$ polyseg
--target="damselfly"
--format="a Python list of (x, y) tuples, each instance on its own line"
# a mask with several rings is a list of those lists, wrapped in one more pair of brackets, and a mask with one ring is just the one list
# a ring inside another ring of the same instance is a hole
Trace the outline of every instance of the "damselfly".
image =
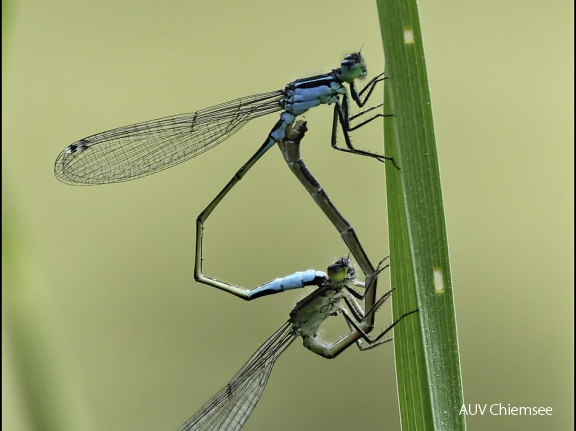
[[(192, 113), (172, 116), (118, 128), (86, 137), (68, 146), (57, 158), (55, 165), (55, 175), (62, 182), (75, 185), (91, 185), (120, 182), (139, 178), (171, 167), (207, 151), (225, 140), (252, 119), (268, 114), (281, 111), (280, 119), (272, 129), (265, 142), (238, 172), (241, 176), (273, 145), (283, 139), (286, 128), (299, 115), (314, 107), (324, 104), (335, 104), (332, 146), (340, 150), (372, 157), (383, 161), (389, 157), (355, 149), (347, 133), (384, 114), (377, 114), (352, 128), (350, 124), (348, 92), (344, 84), (349, 84), (351, 97), (359, 107), (364, 106), (378, 82), (384, 80), (383, 73), (372, 79), (359, 93), (356, 89), (354, 80), (364, 78), (367, 74), (366, 65), (360, 53), (353, 53), (345, 57), (340, 67), (325, 74), (297, 80), (286, 85), (284, 89), (245, 97)], [(342, 126), (347, 147), (342, 149), (336, 145), (336, 130), (338, 121)]]
[[(290, 313), (290, 317), (252, 356), (231, 380), (189, 420), (181, 427), (179, 431), (235, 431), (240, 430), (250, 415), (261, 396), (276, 360), (298, 336), (302, 337), (304, 346), (313, 352), (326, 358), (334, 358), (354, 343), (362, 350), (370, 349), (391, 340), (383, 337), (401, 320), (413, 312), (406, 313), (375, 338), (369, 338), (364, 329), (370, 325), (367, 321), (390, 296), (391, 291), (382, 296), (373, 307), (365, 312), (355, 299), (356, 294), (355, 287), (364, 287), (364, 283), (357, 281), (355, 271), (349, 259), (343, 258), (328, 267), (327, 273), (311, 270), (296, 273), (286, 277), (274, 280), (251, 291), (257, 296), (273, 291), (276, 292), (308, 286), (318, 286), (316, 290), (297, 303)], [(319, 327), (328, 317), (341, 314), (345, 319), (350, 329), (349, 333), (332, 344), (317, 338)], [(367, 342), (368, 346), (362, 345), (362, 340)], [(378, 267), (376, 275), (383, 269)]]

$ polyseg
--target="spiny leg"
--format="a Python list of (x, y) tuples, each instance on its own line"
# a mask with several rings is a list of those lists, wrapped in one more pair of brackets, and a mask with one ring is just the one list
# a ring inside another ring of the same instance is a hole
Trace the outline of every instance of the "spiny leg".
[[(348, 100), (346, 95), (344, 95), (341, 103), (336, 103), (334, 109), (333, 122), (331, 140), (331, 146), (335, 149), (341, 151), (368, 157), (373, 158), (381, 162), (388, 160), (392, 162), (395, 167), (400, 170), (400, 168), (392, 157), (374, 153), (368, 151), (356, 149), (352, 144), (349, 132), (357, 129), (378, 118), (389, 117), (395, 116), (392, 114), (377, 114), (354, 126), (350, 126), (350, 118), (354, 119), (378, 107), (374, 107), (353, 116), (354, 117), (349, 117), (348, 110)], [(337, 133), (339, 124), (343, 133), (346, 147), (340, 147), (337, 143)]]
[(392, 338), (380, 339), (383, 337), (393, 329), (393, 327), (409, 315), (419, 311), (419, 309), (413, 310), (404, 314), (384, 330), (384, 331), (374, 338), (370, 338), (360, 325), (371, 315), (374, 315), (378, 310), (389, 298), (394, 290), (392, 289), (386, 293), (375, 303), (373, 307), (366, 312), (364, 316), (359, 319), (357, 308), (354, 305), (355, 300), (352, 303), (345, 299), (345, 300), (350, 312), (342, 308), (342, 312), (347, 322), (350, 329), (359, 332), (362, 336), (360, 337), (370, 345), (368, 346), (364, 346), (360, 338), (356, 341), (357, 347), (362, 351), (370, 349), (392, 340)]
[[(355, 83), (351, 83), (350, 87), (351, 95), (354, 100), (359, 107), (363, 107), (368, 100), (372, 93), (378, 83), (388, 79), (383, 72), (370, 80), (359, 92), (356, 90)], [(368, 92), (362, 100), (362, 95), (367, 91)]]
[(362, 351), (369, 350), (380, 345), (388, 342), (392, 340), (392, 337), (386, 338), (382, 340), (381, 338), (391, 331), (398, 323), (408, 316), (419, 311), (418, 309), (405, 313), (398, 319), (390, 325), (381, 333), (377, 337), (373, 338), (366, 336), (366, 338), (362, 337), (369, 345), (365, 347), (362, 343), (362, 340), (358, 339), (356, 343), (357, 347)]
[[(358, 282), (357, 285), (363, 285), (365, 294), (360, 294), (355, 290), (348, 286), (345, 286), (345, 289), (355, 298), (360, 300), (365, 298), (366, 292), (376, 288), (375, 283), (380, 273), (384, 270), (390, 267), (389, 263), (384, 266), (381, 265), (390, 258), (387, 256), (380, 261), (376, 267), (376, 270), (371, 274), (371, 278), (368, 282), (362, 283)], [(373, 303), (368, 307), (365, 308), (369, 310), (371, 309), (376, 305)], [(364, 312), (359, 314), (358, 321), (364, 316)]]
[[(350, 121), (355, 119), (383, 105), (381, 104), (370, 108), (352, 116), (349, 115), (349, 102), (347, 94), (343, 94), (341, 101), (335, 105), (334, 112), (332, 134), (331, 141), (332, 147), (340, 151), (361, 155), (373, 158), (379, 161), (383, 162), (387, 160), (391, 161), (396, 168), (400, 169), (393, 158), (386, 156), (354, 148), (350, 139), (349, 132), (353, 131), (378, 118), (389, 117), (395, 116), (392, 114), (377, 114), (358, 124), (351, 126)], [(370, 97), (375, 88), (377, 83), (381, 82), (388, 78), (382, 73), (368, 82), (364, 88), (359, 92), (357, 91), (354, 83), (350, 83), (350, 92), (353, 99), (358, 107), (363, 107)], [(346, 145), (346, 148), (337, 146), (337, 134), (338, 122), (343, 132)], [(366, 92), (365, 98), (360, 97)]]

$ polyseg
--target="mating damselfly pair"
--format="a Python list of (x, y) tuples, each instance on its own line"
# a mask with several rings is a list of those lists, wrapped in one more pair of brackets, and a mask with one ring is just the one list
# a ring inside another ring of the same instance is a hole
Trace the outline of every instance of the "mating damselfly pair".
[[(350, 122), (380, 106), (375, 106), (355, 115), (350, 115), (350, 97), (359, 108), (364, 106), (377, 84), (385, 79), (384, 73), (377, 76), (358, 92), (354, 82), (367, 76), (366, 65), (360, 53), (354, 53), (345, 57), (340, 67), (328, 73), (294, 81), (286, 85), (284, 89), (242, 98), (189, 114), (176, 115), (123, 127), (89, 136), (70, 145), (57, 157), (54, 174), (62, 182), (75, 185), (93, 185), (127, 181), (145, 176), (173, 166), (207, 151), (225, 140), (252, 119), (268, 114), (281, 111), (280, 117), (261, 146), (199, 215), (196, 222), (196, 245), (195, 280), (228, 292), (245, 300), (310, 285), (319, 288), (296, 305), (289, 321), (262, 346), (238, 374), (247, 384), (240, 384), (243, 395), (237, 399), (233, 398), (234, 386), (231, 381), (223, 392), (183, 426), (182, 430), (240, 429), (260, 397), (275, 359), (296, 336), (303, 336), (305, 347), (325, 357), (334, 357), (355, 342), (360, 348), (362, 338), (373, 346), (386, 340), (379, 340), (388, 330), (372, 341), (367, 334), (374, 328), (374, 313), (390, 294), (377, 299), (376, 287), (379, 268), (373, 266), (363, 249), (352, 227), (337, 210), (319, 184), (307, 169), (300, 157), (299, 144), (306, 130), (306, 124), (296, 118), (315, 106), (334, 104), (331, 145), (335, 149), (372, 158), (380, 161), (393, 160), (386, 156), (358, 149), (353, 146), (348, 133), (386, 114), (376, 113), (355, 125)], [(221, 201), (268, 149), (278, 143), (287, 163), (337, 229), (365, 275), (365, 283), (358, 282), (348, 259), (339, 260), (329, 272), (308, 271), (273, 281), (252, 290), (202, 274), (204, 223)], [(316, 338), (316, 329), (329, 315), (343, 314), (351, 332), (335, 343), (325, 343)], [(335, 141), (339, 125), (347, 146), (339, 147)], [(364, 299), (364, 309), (353, 299)], [(353, 287), (365, 287), (364, 293), (358, 293)]]

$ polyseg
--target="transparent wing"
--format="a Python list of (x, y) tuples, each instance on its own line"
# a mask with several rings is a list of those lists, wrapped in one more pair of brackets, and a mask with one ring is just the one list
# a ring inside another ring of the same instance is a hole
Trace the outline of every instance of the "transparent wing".
[(292, 323), (288, 321), (262, 345), (224, 388), (223, 388), (190, 419), (178, 431), (219, 431), (223, 430), (230, 431), (236, 431), (240, 430), (252, 412), (264, 389), (275, 362), (282, 353), (296, 337), (292, 329)]
[(54, 169), (55, 175), (62, 182), (75, 185), (91, 185), (127, 181), (145, 176), (173, 166), (196, 156), (214, 147), (229, 137), (249, 121), (254, 118), (282, 110), (281, 102), (284, 96), (282, 91), (275, 91), (241, 98), (192, 113), (172, 116), (118, 128), (93, 135), (75, 142), (60, 153), (56, 160)]

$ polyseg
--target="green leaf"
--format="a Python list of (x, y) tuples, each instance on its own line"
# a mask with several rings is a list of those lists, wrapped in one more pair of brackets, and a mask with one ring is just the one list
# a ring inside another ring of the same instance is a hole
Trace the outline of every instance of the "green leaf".
[(396, 169), (389, 163), (386, 170), (392, 283), (396, 290), (393, 296), (393, 311), (395, 319), (412, 310), (419, 309), (418, 313), (412, 314), (395, 327), (395, 351), (401, 419), (403, 430), (462, 430), (466, 429), (465, 416), (460, 414), (463, 400), (455, 311), (439, 167), (422, 37), (416, 0), (377, 0), (386, 62), (385, 101), (385, 112), (395, 115), (384, 120), (386, 154), (393, 157), (401, 169)]

